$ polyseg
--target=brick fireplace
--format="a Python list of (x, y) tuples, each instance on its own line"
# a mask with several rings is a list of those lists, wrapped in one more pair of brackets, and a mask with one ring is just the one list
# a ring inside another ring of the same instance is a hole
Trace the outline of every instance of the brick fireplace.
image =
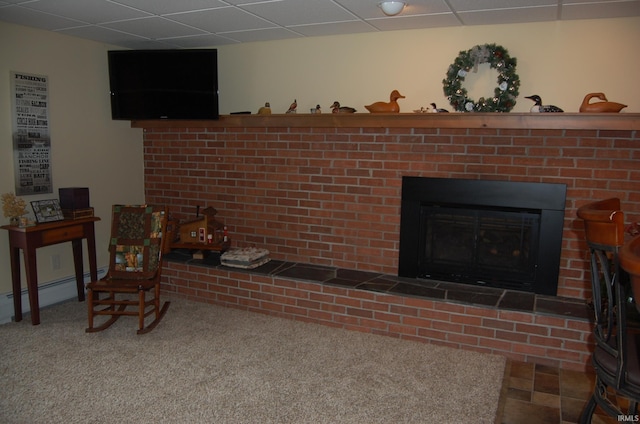
[[(405, 176), (553, 183), (566, 184), (567, 192), (557, 296), (583, 300), (590, 296), (583, 231), (575, 215), (576, 208), (589, 201), (614, 196), (620, 197), (629, 222), (640, 221), (640, 114), (587, 115), (583, 114), (558, 114), (551, 116), (524, 114), (422, 114), (333, 116), (323, 115), (224, 116), (218, 121), (139, 121), (131, 124), (144, 130), (145, 193), (147, 202), (167, 204), (177, 219), (193, 217), (197, 207), (213, 206), (219, 211), (217, 217), (227, 225), (234, 246), (257, 246), (269, 248), (274, 259), (392, 275), (397, 275), (400, 227), (401, 177)], [(549, 329), (548, 317), (487, 310), (468, 314), (469, 324), (456, 323), (467, 315), (462, 306), (422, 305), (445, 323), (439, 331), (449, 331), (450, 337), (424, 337), (428, 340), (470, 349), (503, 353), (514, 358), (579, 368), (588, 362), (588, 323), (560, 320), (555, 330)], [(301, 301), (285, 289), (309, 291), (307, 282), (302, 289), (292, 282), (268, 283), (263, 279), (232, 272), (170, 264), (164, 281), (166, 290), (193, 298), (285, 316), (420, 340), (417, 316), (412, 330), (400, 322), (383, 326), (368, 316), (331, 315), (329, 306), (317, 306), (309, 297), (320, 297), (331, 303), (337, 300), (316, 287)], [(351, 289), (352, 301), (361, 310), (367, 297)], [(260, 288), (261, 295), (247, 294), (242, 286)], [(406, 313), (419, 315), (426, 325), (429, 313), (410, 310)], [(313, 311), (314, 304), (323, 314), (321, 320)], [(471, 325), (475, 334), (465, 333), (465, 325)], [(263, 298), (265, 307), (255, 306)], [(567, 341), (575, 343), (567, 352)], [(280, 295), (275, 302), (265, 300)]]

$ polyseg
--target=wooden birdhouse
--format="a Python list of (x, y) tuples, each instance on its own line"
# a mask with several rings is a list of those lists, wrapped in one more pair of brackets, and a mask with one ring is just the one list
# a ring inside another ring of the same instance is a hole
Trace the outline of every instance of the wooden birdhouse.
[(194, 219), (179, 224), (179, 240), (175, 244), (191, 244), (220, 245), (223, 243), (224, 235), (224, 225), (214, 218), (218, 211), (212, 207), (207, 207), (202, 211), (202, 215), (198, 216)]

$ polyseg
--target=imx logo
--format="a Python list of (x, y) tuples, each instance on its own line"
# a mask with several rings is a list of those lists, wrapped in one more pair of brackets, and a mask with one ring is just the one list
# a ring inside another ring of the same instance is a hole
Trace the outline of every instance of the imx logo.
[(617, 418), (618, 422), (640, 422), (640, 416), (638, 415), (618, 415)]

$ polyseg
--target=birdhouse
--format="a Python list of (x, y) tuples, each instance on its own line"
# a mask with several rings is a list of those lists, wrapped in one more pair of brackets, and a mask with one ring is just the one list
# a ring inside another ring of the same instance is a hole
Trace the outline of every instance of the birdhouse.
[(192, 220), (184, 222), (179, 225), (179, 243), (192, 243), (211, 244), (218, 245), (223, 243), (224, 231), (224, 225), (215, 219), (217, 212), (216, 208), (208, 207), (203, 210), (201, 215)]

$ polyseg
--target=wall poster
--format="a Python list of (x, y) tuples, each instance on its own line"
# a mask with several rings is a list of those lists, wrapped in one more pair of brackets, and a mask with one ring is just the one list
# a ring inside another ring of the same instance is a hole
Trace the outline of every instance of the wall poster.
[(11, 95), (13, 120), (13, 142), (16, 195), (27, 195), (49, 193), (53, 191), (50, 161), (51, 147), (48, 108), (48, 77), (17, 72), (11, 72)]

